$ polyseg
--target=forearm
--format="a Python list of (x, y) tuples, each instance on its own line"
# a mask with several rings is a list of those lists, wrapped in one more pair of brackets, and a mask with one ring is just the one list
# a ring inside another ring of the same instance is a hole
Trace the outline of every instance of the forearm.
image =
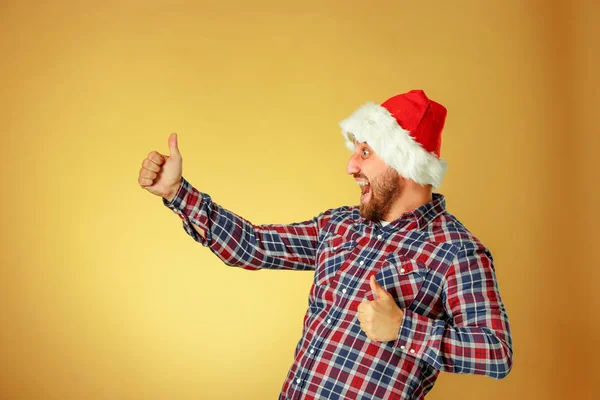
[(401, 351), (421, 359), (439, 371), (455, 373), (463, 373), (483, 375), (498, 379), (506, 377), (512, 366), (512, 347), (508, 330), (495, 330), (488, 327), (463, 327), (451, 325), (448, 321), (431, 319), (409, 311), (405, 314), (395, 346)]
[(323, 214), (308, 221), (285, 225), (254, 225), (243, 218), (213, 202), (209, 195), (198, 191), (184, 179), (182, 183), (182, 187), (170, 203), (164, 198), (164, 204), (178, 214), (182, 220), (184, 229), (196, 241), (207, 247), (227, 265), (242, 267), (250, 270), (263, 268), (278, 269), (293, 269), (306, 270), (315, 268), (315, 256)]
[(199, 235), (205, 240), (206, 240), (206, 236), (205, 231), (201, 228), (195, 225), (192, 225), (192, 226)]

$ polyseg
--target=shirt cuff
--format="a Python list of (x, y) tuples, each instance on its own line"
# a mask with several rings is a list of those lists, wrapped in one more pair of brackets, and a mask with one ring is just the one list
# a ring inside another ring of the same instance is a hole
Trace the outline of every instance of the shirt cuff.
[(188, 195), (192, 192), (193, 188), (189, 182), (182, 176), (180, 184), (178, 190), (175, 195), (173, 199), (169, 202), (166, 198), (162, 197), (163, 204), (172, 210), (176, 212), (185, 212), (185, 207), (188, 201)]
[(394, 351), (403, 353), (420, 359), (424, 356), (427, 349), (427, 345), (434, 325), (434, 320), (418, 314), (410, 310), (405, 310), (397, 337), (394, 342)]
[[(180, 185), (173, 199), (169, 201), (163, 197), (162, 200), (163, 204), (177, 214), (182, 220), (184, 230), (197, 242), (206, 247), (210, 245), (212, 236), (208, 226), (210, 205), (212, 204), (212, 200), (208, 194), (202, 193), (195, 189), (183, 176)], [(206, 238), (203, 237), (193, 228), (192, 223), (204, 230)]]

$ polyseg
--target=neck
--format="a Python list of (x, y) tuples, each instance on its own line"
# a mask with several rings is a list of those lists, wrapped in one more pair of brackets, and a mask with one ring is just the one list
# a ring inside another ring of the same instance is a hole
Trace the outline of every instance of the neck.
[(427, 203), (432, 201), (432, 186), (430, 185), (422, 186), (411, 181), (408, 181), (401, 190), (401, 194), (394, 200), (388, 212), (383, 219), (386, 221), (391, 222), (399, 218), (403, 214), (411, 211)]

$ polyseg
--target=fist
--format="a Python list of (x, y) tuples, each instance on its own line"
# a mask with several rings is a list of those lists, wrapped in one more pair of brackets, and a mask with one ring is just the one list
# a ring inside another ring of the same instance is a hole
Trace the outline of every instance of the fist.
[(168, 143), (170, 151), (169, 156), (163, 155), (155, 151), (150, 152), (147, 158), (143, 160), (141, 168), (139, 172), (138, 183), (144, 189), (155, 195), (163, 197), (169, 201), (173, 199), (178, 189), (182, 179), (182, 157), (179, 151), (177, 141), (177, 133), (172, 133), (168, 139)]
[(375, 300), (371, 301), (364, 299), (359, 305), (357, 309), (361, 328), (370, 339), (382, 342), (395, 340), (398, 336), (403, 316), (404, 313), (396, 303), (392, 295), (379, 285), (375, 279), (375, 275), (370, 276), (370, 285), (374, 295)]

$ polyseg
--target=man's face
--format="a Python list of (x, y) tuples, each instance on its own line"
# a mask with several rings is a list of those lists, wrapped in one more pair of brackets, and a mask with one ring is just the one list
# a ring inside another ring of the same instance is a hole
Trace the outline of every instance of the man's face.
[(372, 220), (383, 220), (390, 209), (395, 198), (399, 196), (402, 191), (402, 182), (398, 173), (378, 156), (367, 143), (360, 143), (354, 139), (355, 150), (348, 163), (346, 172), (355, 178), (361, 189), (360, 206), (360, 215), (364, 218)]

